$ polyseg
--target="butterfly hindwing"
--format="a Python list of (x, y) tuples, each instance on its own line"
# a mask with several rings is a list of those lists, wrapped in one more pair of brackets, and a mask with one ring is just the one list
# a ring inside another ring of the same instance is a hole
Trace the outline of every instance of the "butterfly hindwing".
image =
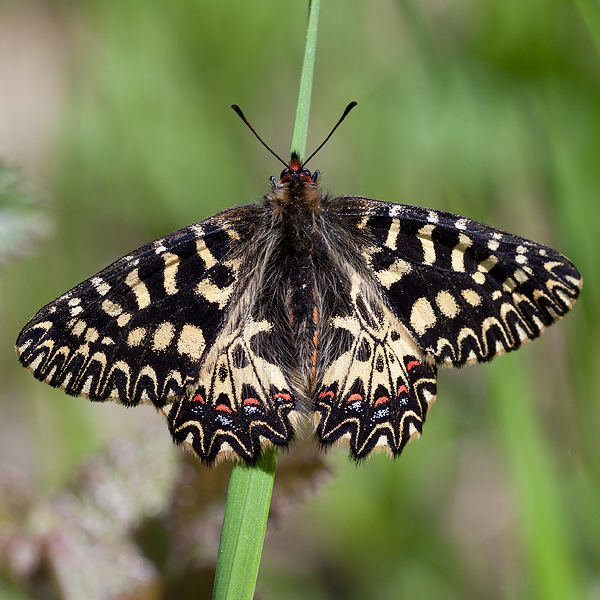
[(250, 462), (258, 458), (265, 443), (287, 446), (293, 436), (290, 417), (295, 405), (294, 399), (280, 366), (274, 363), (271, 352), (262, 352), (256, 347), (265, 343), (275, 344), (273, 323), (265, 320), (257, 321), (247, 316), (242, 324), (229, 333), (222, 333), (215, 343), (215, 359), (209, 359), (213, 366), (205, 365), (197, 382), (190, 386), (185, 397), (161, 409), (167, 419), (173, 438), (194, 452), (200, 459), (209, 464), (223, 457), (238, 457)]
[(427, 363), (410, 335), (373, 291), (372, 283), (362, 279), (355, 272), (350, 287), (350, 309), (347, 315), (333, 317), (331, 324), (333, 340), (330, 346), (339, 350), (330, 359), (330, 363), (325, 369), (315, 396), (315, 409), (319, 415), (318, 438), (325, 446), (337, 441), (344, 441), (349, 444), (351, 455), (357, 458), (364, 458), (375, 448), (384, 449), (397, 456), (413, 436), (419, 435), (428, 409), (436, 397), (436, 368)]
[(406, 327), (420, 347), (439, 364), (458, 365), (489, 360), (534, 338), (568, 311), (578, 296), (581, 286), (581, 277), (570, 261), (553, 249), (500, 230), (449, 213), (361, 198), (349, 197), (336, 199), (344, 207), (339, 216), (358, 229), (362, 238), (361, 253), (375, 279), (379, 284), (387, 304)]

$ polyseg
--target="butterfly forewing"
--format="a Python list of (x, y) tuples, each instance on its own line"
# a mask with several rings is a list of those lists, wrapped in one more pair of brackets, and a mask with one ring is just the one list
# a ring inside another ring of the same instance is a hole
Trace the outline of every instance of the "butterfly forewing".
[[(237, 456), (248, 461), (257, 460), (263, 443), (288, 444), (293, 434), (288, 416), (295, 403), (278, 360), (283, 345), (274, 336), (278, 330), (270, 320), (254, 320), (255, 313), (265, 312), (256, 301), (264, 284), (264, 264), (270, 262), (271, 246), (259, 243), (255, 223), (256, 205), (234, 209), (180, 230), (136, 250), (43, 308), (23, 329), (16, 344), (21, 362), (39, 379), (75, 395), (83, 395), (95, 400), (115, 400), (129, 405), (148, 400), (163, 411), (175, 441), (184, 444), (208, 464), (223, 456)], [(273, 296), (269, 297), (269, 309), (274, 311)]]
[(21, 361), (36, 377), (73, 395), (83, 395), (95, 400), (112, 399), (128, 404), (149, 401), (159, 406), (182, 394), (188, 384), (197, 379), (201, 357), (220, 331), (226, 309), (234, 293), (237, 270), (236, 261), (230, 260), (232, 240), (237, 235), (232, 217), (240, 210), (236, 208), (232, 215), (224, 214), (187, 227), (138, 249), (79, 285), (39, 311), (24, 328), (17, 341), (17, 350)]
[(581, 286), (580, 275), (568, 259), (551, 248), (449, 213), (353, 197), (337, 199), (346, 205), (346, 216), (366, 239), (362, 243), (361, 252), (381, 290), (387, 304), (406, 327), (420, 347), (439, 364), (458, 365), (487, 360), (518, 347), (525, 341), (533, 339), (568, 311), (578, 296)]

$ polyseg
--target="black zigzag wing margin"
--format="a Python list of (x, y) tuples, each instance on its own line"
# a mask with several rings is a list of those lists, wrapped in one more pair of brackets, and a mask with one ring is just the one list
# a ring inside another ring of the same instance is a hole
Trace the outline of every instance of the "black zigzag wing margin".
[(114, 400), (130, 405), (148, 401), (159, 407), (183, 394), (187, 385), (197, 380), (204, 355), (223, 327), (227, 308), (234, 295), (240, 262), (232, 258), (234, 248), (240, 238), (251, 236), (254, 220), (254, 206), (235, 208), (177, 231), (137, 249), (42, 308), (24, 327), (17, 341), (19, 359), (37, 378), (72, 395), (86, 396), (93, 400)]
[(489, 360), (498, 355), (518, 348), (522, 343), (535, 338), (547, 327), (562, 317), (577, 299), (582, 283), (580, 274), (568, 259), (552, 248), (451, 213), (357, 197), (340, 197), (331, 202), (331, 209), (354, 231), (358, 230), (361, 253), (380, 288), (386, 303), (428, 356), (433, 357), (438, 364), (459, 365)]

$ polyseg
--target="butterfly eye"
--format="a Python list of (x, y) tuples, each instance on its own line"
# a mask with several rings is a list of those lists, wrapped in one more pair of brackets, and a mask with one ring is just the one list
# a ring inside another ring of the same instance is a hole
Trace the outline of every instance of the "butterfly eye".
[(311, 178), (311, 174), (309, 170), (305, 168), (303, 168), (302, 171), (303, 174), (310, 178)]
[(283, 170), (280, 175), (280, 179), (282, 179), (286, 177), (289, 174), (290, 170), (291, 169), (287, 168)]

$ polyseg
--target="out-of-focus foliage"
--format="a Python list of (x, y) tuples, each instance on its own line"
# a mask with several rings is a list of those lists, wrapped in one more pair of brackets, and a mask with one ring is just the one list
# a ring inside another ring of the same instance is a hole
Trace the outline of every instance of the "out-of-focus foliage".
[(140, 549), (130, 538), (130, 533), (140, 527), (143, 519), (151, 519), (165, 510), (178, 473), (174, 454), (161, 452), (160, 443), (137, 440), (120, 440), (112, 443), (107, 460), (93, 460), (80, 470), (74, 484), (52, 499), (39, 499), (26, 485), (17, 473), (4, 474), (0, 482), (0, 511), (4, 523), (0, 527), (0, 567), (12, 578), (25, 582), (34, 597), (53, 597), (99, 599), (120, 597), (151, 598), (159, 596), (152, 589), (159, 587), (159, 572), (154, 563), (144, 557)]
[(36, 209), (33, 196), (24, 189), (24, 183), (20, 180), (16, 171), (0, 163), (0, 266), (11, 258), (21, 256), (30, 252), (34, 243), (48, 231), (48, 219)]
[[(100, 600), (119, 598), (142, 600), (173, 598), (180, 600), (210, 599), (230, 468), (206, 469), (190, 456), (182, 456), (164, 447), (165, 439), (154, 425), (128, 438), (115, 438), (101, 455), (84, 463), (63, 489), (47, 498), (38, 494), (17, 470), (5, 468), (0, 474), (0, 569), (3, 597), (12, 588), (17, 597)], [(327, 471), (315, 449), (307, 449), (292, 459), (282, 457), (270, 515), (272, 529), (281, 525), (296, 505), (321, 488)]]
[[(325, 189), (453, 211), (553, 246), (570, 257), (584, 275), (584, 292), (571, 314), (532, 344), (489, 365), (439, 373), (439, 395), (420, 441), (412, 443), (397, 462), (380, 455), (357, 467), (339, 449), (325, 457), (333, 475), (324, 489), (315, 484), (323, 470), (304, 444), (280, 462), (284, 500), (274, 499), (278, 517), (266, 542), (258, 585), (259, 598), (310, 599), (600, 598), (600, 262), (598, 258), (600, 211), (600, 52), (594, 41), (600, 28), (600, 11), (593, 2), (527, 1), (323, 0), (308, 148), (316, 147), (351, 99), (360, 105), (309, 166), (322, 170)], [(68, 397), (37, 382), (18, 365), (11, 348), (20, 328), (38, 308), (134, 247), (227, 207), (257, 200), (281, 166), (262, 149), (228, 106), (238, 103), (264, 139), (281, 155), (288, 150), (308, 8), (299, 2), (113, 0), (3, 0), (0, 4), (0, 147), (4, 160), (35, 181), (37, 205), (21, 206), (26, 237), (15, 243), (17, 228), (0, 241), (4, 258), (0, 270), (0, 474), (18, 472), (28, 502), (18, 515), (5, 508), (14, 501), (12, 486), (2, 486), (0, 528), (21, 540), (39, 539), (39, 514), (53, 515), (65, 497), (72, 506), (85, 506), (72, 478), (79, 468), (89, 471), (107, 447), (114, 462), (115, 435), (139, 442), (160, 420), (148, 407), (131, 410)], [(157, 513), (145, 519), (140, 512), (118, 535), (125, 556), (139, 556), (151, 585), (142, 588), (146, 598), (200, 598), (209, 595), (227, 465), (209, 471), (186, 460), (171, 473)], [(157, 477), (166, 460), (182, 460), (162, 428), (154, 441), (125, 459), (138, 476)], [(2, 545), (0, 597), (36, 598), (29, 576), (16, 574)], [(84, 525), (75, 520), (59, 534), (77, 535), (88, 556), (97, 550)], [(37, 595), (56, 599), (56, 586)], [(181, 484), (193, 468), (194, 485)], [(45, 574), (59, 556), (44, 561)], [(306, 495), (307, 481), (318, 493)]]

